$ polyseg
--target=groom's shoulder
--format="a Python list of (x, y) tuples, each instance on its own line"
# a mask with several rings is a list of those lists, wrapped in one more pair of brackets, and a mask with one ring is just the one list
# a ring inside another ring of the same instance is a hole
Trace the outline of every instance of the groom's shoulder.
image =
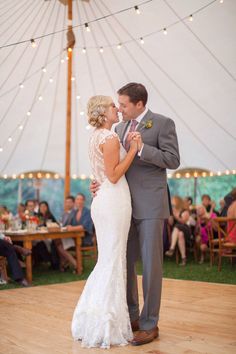
[(169, 120), (169, 122), (173, 122), (174, 121), (170, 118), (158, 113), (155, 113), (149, 110), (151, 114), (153, 119), (158, 121), (160, 124), (160, 122), (164, 124), (168, 122)]

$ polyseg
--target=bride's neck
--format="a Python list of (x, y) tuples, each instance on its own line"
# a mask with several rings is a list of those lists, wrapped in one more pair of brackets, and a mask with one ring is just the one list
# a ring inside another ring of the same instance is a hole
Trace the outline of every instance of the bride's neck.
[(101, 127), (104, 129), (111, 130), (112, 124), (109, 122), (105, 122), (103, 126)]

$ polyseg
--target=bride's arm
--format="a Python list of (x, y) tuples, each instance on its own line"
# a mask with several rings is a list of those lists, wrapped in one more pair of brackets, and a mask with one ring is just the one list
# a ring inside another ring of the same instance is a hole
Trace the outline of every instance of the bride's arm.
[(138, 150), (137, 141), (132, 140), (130, 144), (130, 148), (125, 158), (120, 162), (120, 144), (117, 138), (115, 137), (111, 139), (107, 139), (105, 143), (101, 145), (101, 149), (103, 153), (105, 169), (105, 173), (107, 177), (111, 183), (117, 183), (121, 176), (125, 174), (132, 162)]

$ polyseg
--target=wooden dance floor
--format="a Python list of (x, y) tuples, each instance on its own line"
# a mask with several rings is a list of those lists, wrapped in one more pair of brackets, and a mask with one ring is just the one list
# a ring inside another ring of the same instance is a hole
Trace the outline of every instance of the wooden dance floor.
[[(180, 353), (189, 354), (199, 353), (210, 354), (231, 354), (236, 353), (236, 286), (165, 279), (164, 283), (160, 324), (160, 339), (146, 345), (138, 347), (129, 346), (112, 348), (110, 352), (116, 354), (142, 353), (147, 354), (176, 354)], [(71, 283), (0, 291), (0, 354), (79, 354), (108, 353), (108, 350), (96, 349), (82, 349), (79, 342), (73, 342), (70, 332), (70, 326), (73, 310), (84, 285), (84, 281)], [(138, 283), (141, 287), (141, 278)]]

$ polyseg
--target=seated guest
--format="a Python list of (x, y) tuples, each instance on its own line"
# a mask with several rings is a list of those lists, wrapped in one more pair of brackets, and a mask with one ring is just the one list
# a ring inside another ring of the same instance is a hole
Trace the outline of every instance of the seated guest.
[(78, 193), (75, 199), (75, 205), (76, 211), (74, 214), (70, 225), (67, 226), (67, 230), (70, 231), (85, 231), (85, 235), (82, 240), (82, 246), (91, 246), (93, 243), (93, 223), (91, 217), (90, 210), (84, 206), (85, 202), (85, 197), (82, 193)]
[[(53, 268), (54, 266), (51, 255), (51, 240), (46, 240), (44, 241), (34, 241), (33, 244), (33, 259), (35, 264), (42, 262), (48, 263), (49, 261), (51, 264)], [(39, 224), (38, 226), (42, 227), (46, 227), (48, 221), (55, 222), (57, 222), (55, 218), (51, 212), (48, 204), (45, 200), (39, 203), (39, 211), (38, 215), (35, 211), (35, 202), (31, 200), (29, 205), (29, 203), (28, 202), (28, 206), (30, 206), (30, 213), (37, 216), (39, 219)]]
[(48, 203), (45, 201), (41, 201), (39, 204), (39, 210), (38, 214), (39, 220), (39, 226), (47, 226), (47, 222), (49, 221), (57, 223), (57, 222), (54, 216), (51, 212)]
[(72, 196), (67, 196), (65, 200), (65, 210), (62, 216), (61, 222), (63, 227), (70, 225), (74, 215), (75, 209), (74, 207), (75, 203), (75, 198)]
[[(82, 246), (89, 246), (93, 244), (93, 224), (90, 213), (90, 210), (84, 206), (85, 202), (85, 196), (80, 193), (76, 196), (75, 203), (75, 210), (71, 212), (70, 223), (68, 222), (66, 227), (68, 231), (85, 231), (85, 235), (82, 240)], [(71, 264), (72, 264), (75, 269), (77, 264), (74, 257), (68, 252), (65, 251), (70, 248), (75, 246), (74, 239), (62, 239), (62, 243), (63, 247), (61, 245), (57, 245), (59, 254)]]
[(191, 230), (188, 224), (190, 218), (190, 214), (188, 208), (188, 204), (184, 205), (183, 199), (178, 196), (174, 196), (172, 199), (173, 218), (169, 221), (172, 225), (173, 229), (171, 236), (171, 242), (170, 249), (164, 254), (171, 257), (174, 253), (176, 245), (178, 242), (178, 247), (181, 255), (182, 261), (180, 264), (182, 266), (186, 266), (186, 242), (189, 242), (191, 238)]
[(31, 216), (35, 216), (38, 214), (35, 211), (35, 201), (32, 199), (30, 199), (25, 202), (25, 206), (26, 210), (25, 211)]
[[(75, 259), (70, 253), (67, 249), (74, 246), (74, 240), (71, 238), (68, 239), (58, 239), (54, 240), (54, 243), (60, 259), (60, 265), (59, 267), (61, 272), (64, 272), (67, 267), (68, 263), (72, 265), (75, 270), (77, 264)], [(76, 211), (74, 207), (75, 199), (73, 196), (67, 196), (65, 200), (65, 210), (62, 216), (61, 221), (62, 227), (66, 227), (66, 226), (71, 224), (73, 218)]]
[[(236, 218), (236, 188), (235, 188), (231, 191), (231, 195), (232, 201), (229, 206), (227, 212), (227, 217), (232, 218)], [(229, 242), (236, 243), (236, 226), (234, 221), (228, 221), (227, 227), (228, 233), (228, 235), (226, 239)]]
[(199, 264), (202, 264), (204, 261), (206, 252), (208, 248), (209, 244), (208, 232), (211, 224), (210, 224), (209, 220), (215, 218), (217, 215), (213, 212), (208, 213), (203, 205), (199, 205), (197, 208), (197, 221), (195, 235), (195, 240), (196, 244), (200, 250), (201, 254)]
[(213, 212), (218, 216), (219, 214), (217, 210), (215, 210), (215, 206), (216, 206), (215, 202), (211, 200), (211, 198), (208, 194), (204, 194), (203, 196), (202, 194), (201, 201), (202, 199), (202, 204), (205, 208), (207, 212), (207, 214), (208, 212), (210, 216)]
[(21, 220), (21, 221), (25, 221), (25, 209), (26, 209), (24, 204), (23, 203), (19, 203), (21, 204), (18, 204), (17, 209), (17, 215), (16, 213), (15, 218)]
[(12, 274), (12, 278), (20, 285), (27, 287), (28, 283), (26, 279), (25, 279), (21, 268), (17, 257), (15, 248), (12, 244), (11, 238), (3, 235), (4, 234), (0, 234), (0, 255), (6, 257)]

